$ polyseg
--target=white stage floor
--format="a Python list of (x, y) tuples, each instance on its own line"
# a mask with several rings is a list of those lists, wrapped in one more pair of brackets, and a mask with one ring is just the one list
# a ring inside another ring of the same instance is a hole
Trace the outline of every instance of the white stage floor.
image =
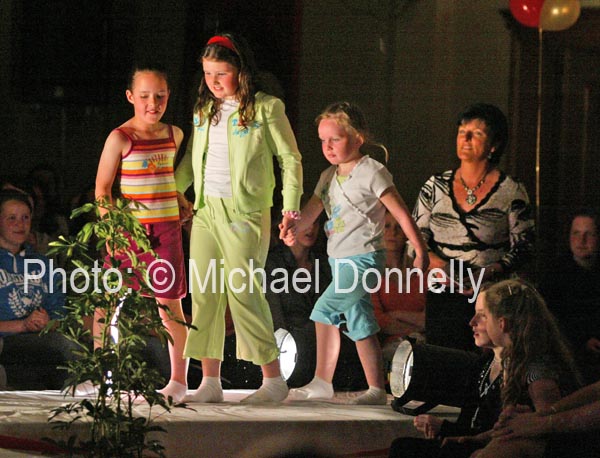
[[(353, 406), (344, 404), (354, 393), (337, 393), (333, 401), (285, 402), (277, 404), (247, 405), (238, 402), (253, 390), (231, 390), (225, 392), (225, 402), (217, 404), (188, 404), (189, 408), (175, 408), (169, 413), (157, 408), (152, 411), (156, 423), (168, 431), (156, 436), (165, 448), (167, 458), (214, 458), (245, 457), (260, 458), (273, 457), (298, 445), (309, 444), (335, 456), (346, 457), (378, 457), (387, 456), (387, 449), (394, 438), (402, 436), (417, 436), (411, 417), (393, 411), (389, 404), (385, 406)], [(64, 397), (59, 391), (0, 391), (0, 436), (38, 440), (43, 437), (59, 438), (48, 422), (48, 415), (51, 409), (61, 404), (72, 401), (76, 398)], [(440, 406), (432, 411), (447, 419), (455, 419), (459, 409)], [(33, 453), (16, 453), (0, 450), (0, 457), (40, 456)], [(148, 406), (142, 401), (136, 408), (140, 415), (148, 415)], [(75, 431), (85, 432), (88, 428), (82, 422)]]

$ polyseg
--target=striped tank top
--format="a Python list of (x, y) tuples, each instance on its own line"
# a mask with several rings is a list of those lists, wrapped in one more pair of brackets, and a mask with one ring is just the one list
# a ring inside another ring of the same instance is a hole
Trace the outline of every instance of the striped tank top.
[(131, 142), (131, 148), (122, 158), (119, 173), (120, 192), (123, 197), (139, 202), (148, 208), (134, 209), (133, 213), (143, 224), (175, 221), (179, 221), (179, 213), (174, 175), (174, 164), (177, 147), (173, 135), (173, 128), (169, 125), (169, 138), (148, 140), (136, 139), (122, 129), (115, 129), (127, 136)]

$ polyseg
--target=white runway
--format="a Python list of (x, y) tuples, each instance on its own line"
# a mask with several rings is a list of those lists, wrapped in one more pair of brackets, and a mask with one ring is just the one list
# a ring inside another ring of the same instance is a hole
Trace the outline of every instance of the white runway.
[[(188, 404), (189, 408), (175, 408), (169, 413), (159, 408), (153, 410), (152, 414), (157, 424), (168, 431), (156, 436), (165, 447), (167, 458), (191, 458), (268, 457), (288, 450), (296, 444), (309, 443), (339, 457), (387, 457), (387, 449), (394, 438), (402, 436), (417, 436), (410, 417), (393, 411), (389, 404), (385, 406), (356, 406), (344, 405), (345, 401), (356, 393), (338, 393), (332, 401), (290, 402), (249, 406), (238, 402), (252, 391), (244, 390), (225, 391), (225, 402), (217, 404)], [(59, 438), (48, 422), (48, 415), (52, 408), (79, 398), (64, 397), (59, 391), (0, 391), (0, 448), (6, 447), (6, 437), (36, 440), (46, 437)], [(440, 406), (433, 410), (445, 418), (454, 419), (459, 409)], [(40, 456), (33, 452), (0, 450), (0, 457), (11, 457)], [(148, 415), (148, 405), (142, 401), (136, 408), (140, 415)], [(80, 423), (76, 432), (85, 432), (88, 428), (84, 423)]]

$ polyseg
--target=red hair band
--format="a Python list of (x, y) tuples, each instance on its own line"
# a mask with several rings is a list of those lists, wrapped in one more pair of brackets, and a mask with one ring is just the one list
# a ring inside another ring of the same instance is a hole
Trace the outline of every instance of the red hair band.
[(237, 54), (239, 54), (236, 49), (234, 45), (230, 39), (226, 37), (222, 36), (214, 36), (208, 40), (207, 45), (215, 44), (229, 49)]

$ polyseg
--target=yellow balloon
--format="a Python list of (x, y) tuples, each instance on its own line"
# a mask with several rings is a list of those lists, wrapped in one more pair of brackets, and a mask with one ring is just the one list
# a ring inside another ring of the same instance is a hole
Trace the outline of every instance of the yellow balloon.
[(542, 30), (549, 31), (560, 31), (565, 30), (572, 26), (577, 20), (579, 17), (581, 8), (579, 0), (545, 0), (541, 10), (539, 26)]

